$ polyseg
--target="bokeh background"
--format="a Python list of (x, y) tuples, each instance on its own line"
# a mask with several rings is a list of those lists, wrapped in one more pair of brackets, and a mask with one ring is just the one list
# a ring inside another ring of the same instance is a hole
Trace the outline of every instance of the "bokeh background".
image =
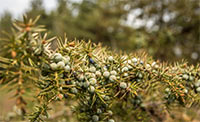
[[(123, 50), (128, 52), (136, 51), (134, 52), (145, 51), (156, 59), (169, 62), (179, 61), (185, 59), (191, 64), (195, 64), (200, 61), (200, 0), (1, 0), (0, 3), (0, 31), (4, 30), (10, 32), (11, 22), (14, 19), (20, 19), (25, 12), (30, 17), (35, 17), (41, 14), (41, 18), (38, 23), (45, 25), (49, 32), (50, 37), (55, 35), (62, 36), (66, 33), (68, 39), (78, 39), (91, 40), (94, 42), (100, 42), (112, 48), (110, 49)], [(4, 34), (0, 34), (1, 38)]]
[[(75, 39), (82, 40), (80, 39), (91, 40), (96, 43), (100, 42), (114, 50), (122, 50), (128, 52), (145, 52), (156, 59), (167, 62), (174, 62), (184, 60), (188, 61), (191, 64), (196, 64), (200, 62), (200, 0), (0, 0), (0, 38), (4, 38), (4, 31), (11, 33), (12, 20), (17, 19), (21, 19), (23, 14), (27, 14), (27, 16), (33, 18), (41, 14), (41, 17), (38, 24), (45, 25), (49, 32), (49, 37), (56, 36), (64, 36), (65, 32), (69, 40)], [(0, 95), (0, 115), (11, 110), (14, 103), (14, 100), (9, 97), (11, 96), (1, 92)]]

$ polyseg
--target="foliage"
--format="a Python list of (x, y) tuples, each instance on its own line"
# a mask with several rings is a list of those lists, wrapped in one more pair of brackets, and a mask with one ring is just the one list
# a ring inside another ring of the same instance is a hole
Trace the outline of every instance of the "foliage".
[[(174, 116), (174, 113), (184, 110), (186, 115), (185, 121), (189, 121), (193, 119), (200, 119), (188, 114), (191, 110), (194, 113), (199, 110), (200, 76), (200, 68), (198, 63), (196, 66), (188, 66), (186, 62), (172, 64), (161, 63), (144, 54), (125, 53), (121, 52), (120, 53), (112, 51), (107, 48), (95, 43), (75, 40), (69, 42), (66, 37), (64, 39), (57, 37), (57, 50), (52, 50), (50, 46), (55, 38), (47, 39), (47, 35), (45, 29), (41, 26), (35, 25), (39, 17), (33, 20), (24, 16), (23, 22), (17, 20), (14, 24), (13, 34), (8, 34), (8, 37), (0, 40), (5, 43), (1, 50), (0, 65), (0, 81), (2, 89), (11, 90), (16, 90), (16, 104), (21, 112), (22, 119), (29, 119), (31, 122), (48, 121), (48, 111), (57, 107), (57, 103), (64, 101), (70, 103), (62, 105), (59, 109), (65, 111), (66, 106), (72, 106), (71, 109), (76, 116), (78, 121), (89, 122), (106, 121), (110, 122), (121, 121), (179, 121), (181, 117)], [(64, 120), (68, 118), (63, 111), (56, 118), (52, 117), (52, 121), (57, 120)], [(33, 111), (32, 106), (28, 107), (26, 103), (32, 104), (37, 108)], [(27, 100), (27, 93), (29, 96)], [(57, 114), (53, 112), (52, 115)]]

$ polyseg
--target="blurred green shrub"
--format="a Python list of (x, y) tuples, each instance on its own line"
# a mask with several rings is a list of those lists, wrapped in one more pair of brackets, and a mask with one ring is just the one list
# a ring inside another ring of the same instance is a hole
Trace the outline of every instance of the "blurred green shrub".
[[(157, 59), (163, 60), (171, 62), (179, 60), (179, 61), (183, 58), (194, 64), (200, 61), (200, 56), (200, 18), (199, 1), (197, 0), (157, 0), (137, 0), (133, 1), (127, 0), (120, 1), (108, 0), (81, 0), (77, 2), (74, 2), (70, 0), (58, 0), (56, 9), (49, 12), (47, 12), (42, 4), (42, 0), (33, 0), (30, 9), (26, 11), (27, 15), (30, 17), (35, 17), (40, 14), (42, 16), (38, 23), (45, 25), (50, 32), (50, 35), (57, 35), (62, 36), (65, 32), (69, 40), (70, 39), (82, 39), (87, 40), (91, 39), (95, 42), (103, 42), (104, 45), (108, 45), (115, 49), (122, 49), (128, 51), (137, 51), (144, 50)], [(0, 24), (1, 29), (8, 28), (7, 23), (11, 23), (5, 19), (9, 19), (8, 15), (2, 17)]]
[[(13, 112), (8, 113), (7, 117), (3, 117), (3, 121), (28, 121), (28, 118), (31, 122), (50, 121), (64, 121), (96, 122), (109, 121), (107, 122), (142, 121), (199, 121), (200, 119), (197, 115), (199, 111), (200, 85), (200, 69), (199, 64), (190, 66), (185, 62), (172, 64), (161, 63), (144, 54), (127, 53), (117, 53), (106, 48), (99, 44), (77, 40), (71, 41), (64, 37), (64, 39), (57, 37), (57, 46), (56, 50), (52, 50), (50, 46), (55, 38), (47, 39), (47, 32), (44, 27), (36, 24), (39, 18), (33, 19), (28, 19), (25, 15), (22, 21), (15, 21), (14, 25), (15, 29), (4, 38), (0, 39), (4, 44), (0, 53), (0, 89), (8, 92), (17, 91), (13, 98), (16, 98), (16, 106)], [(74, 114), (67, 114), (71, 111)]]

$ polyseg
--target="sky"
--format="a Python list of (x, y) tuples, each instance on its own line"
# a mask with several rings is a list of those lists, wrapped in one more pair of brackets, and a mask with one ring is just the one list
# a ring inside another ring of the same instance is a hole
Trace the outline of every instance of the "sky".
[[(25, 10), (29, 8), (30, 4), (30, 2), (33, 0), (0, 0), (0, 16), (2, 16), (3, 12), (7, 10), (13, 14), (15, 18), (20, 16)], [(56, 0), (43, 0), (46, 10), (50, 10), (54, 8), (56, 5)]]

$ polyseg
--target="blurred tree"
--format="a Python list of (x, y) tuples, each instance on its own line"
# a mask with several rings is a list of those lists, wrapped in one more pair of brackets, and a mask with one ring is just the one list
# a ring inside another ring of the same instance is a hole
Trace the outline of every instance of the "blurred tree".
[(0, 19), (0, 37), (1, 37), (5, 34), (2, 34), (2, 31), (9, 32), (11, 31), (9, 27), (13, 26), (12, 25), (12, 16), (10, 12), (7, 11), (6, 10)]
[(147, 44), (148, 49), (155, 57), (166, 60), (171, 60), (185, 58), (194, 63), (200, 61), (200, 13), (199, 0), (161, 0), (163, 1), (157, 0), (136, 0), (129, 4), (133, 12), (140, 11), (140, 13), (134, 20), (138, 20), (146, 22), (139, 28), (148, 38), (145, 40)]
[(57, 1), (58, 3), (57, 8), (53, 11), (51, 12), (50, 16), (52, 16), (54, 18), (52, 24), (52, 28), (55, 34), (61, 36), (63, 36), (65, 32), (66, 33), (68, 38), (70, 39), (74, 39), (76, 36), (77, 38), (77, 36), (79, 32), (76, 28), (74, 20), (74, 16), (72, 14), (72, 8), (70, 7), (71, 3), (67, 0), (59, 0)]
[(123, 43), (127, 43), (128, 38), (134, 31), (132, 28), (121, 24), (121, 20), (125, 18), (129, 12), (123, 9), (124, 5), (128, 3), (128, 1), (126, 0), (122, 1), (124, 2), (118, 1), (110, 1), (106, 0), (96, 1), (84, 0), (80, 3), (77, 3), (78, 9), (78, 14), (76, 20), (77, 26), (84, 32), (80, 33), (79, 38), (89, 38), (96, 41), (97, 42), (103, 42), (108, 45), (110, 45), (114, 48), (120, 48), (119, 44), (123, 42)]
[(40, 21), (38, 23), (41, 25), (45, 25), (47, 29), (53, 30), (52, 29), (52, 24), (54, 20), (53, 19), (46, 11), (44, 7), (43, 2), (42, 0), (32, 0), (31, 3), (30, 9), (29, 9), (25, 12), (28, 17), (33, 18), (37, 17), (38, 15), (42, 16), (40, 17)]
[[(90, 39), (96, 42), (103, 42), (103, 44), (111, 46), (114, 49), (120, 49), (128, 51), (146, 51), (158, 59), (172, 61), (179, 60), (185, 57), (190, 63), (195, 63), (200, 61), (200, 14), (199, 0), (137, 0), (133, 1), (127, 0), (120, 1), (112, 0), (82, 0), (74, 2), (73, 0), (57, 0), (57, 7), (49, 13), (45, 10), (41, 0), (33, 0), (30, 9), (26, 12), (28, 16), (33, 18), (39, 14), (42, 15), (39, 24), (46, 25), (46, 28), (51, 31), (50, 36), (56, 35), (63, 36), (65, 32), (69, 40), (74, 38), (88, 40)], [(7, 18), (3, 16), (1, 22)], [(2, 24), (5, 28), (7, 24)]]
[[(10, 12), (7, 11), (6, 10), (0, 19), (0, 38), (4, 38), (12, 31), (10, 30), (12, 29), (8, 28), (12, 26), (12, 16)], [(2, 42), (5, 40), (1, 39), (0, 40), (0, 46), (2, 47), (4, 43)]]

